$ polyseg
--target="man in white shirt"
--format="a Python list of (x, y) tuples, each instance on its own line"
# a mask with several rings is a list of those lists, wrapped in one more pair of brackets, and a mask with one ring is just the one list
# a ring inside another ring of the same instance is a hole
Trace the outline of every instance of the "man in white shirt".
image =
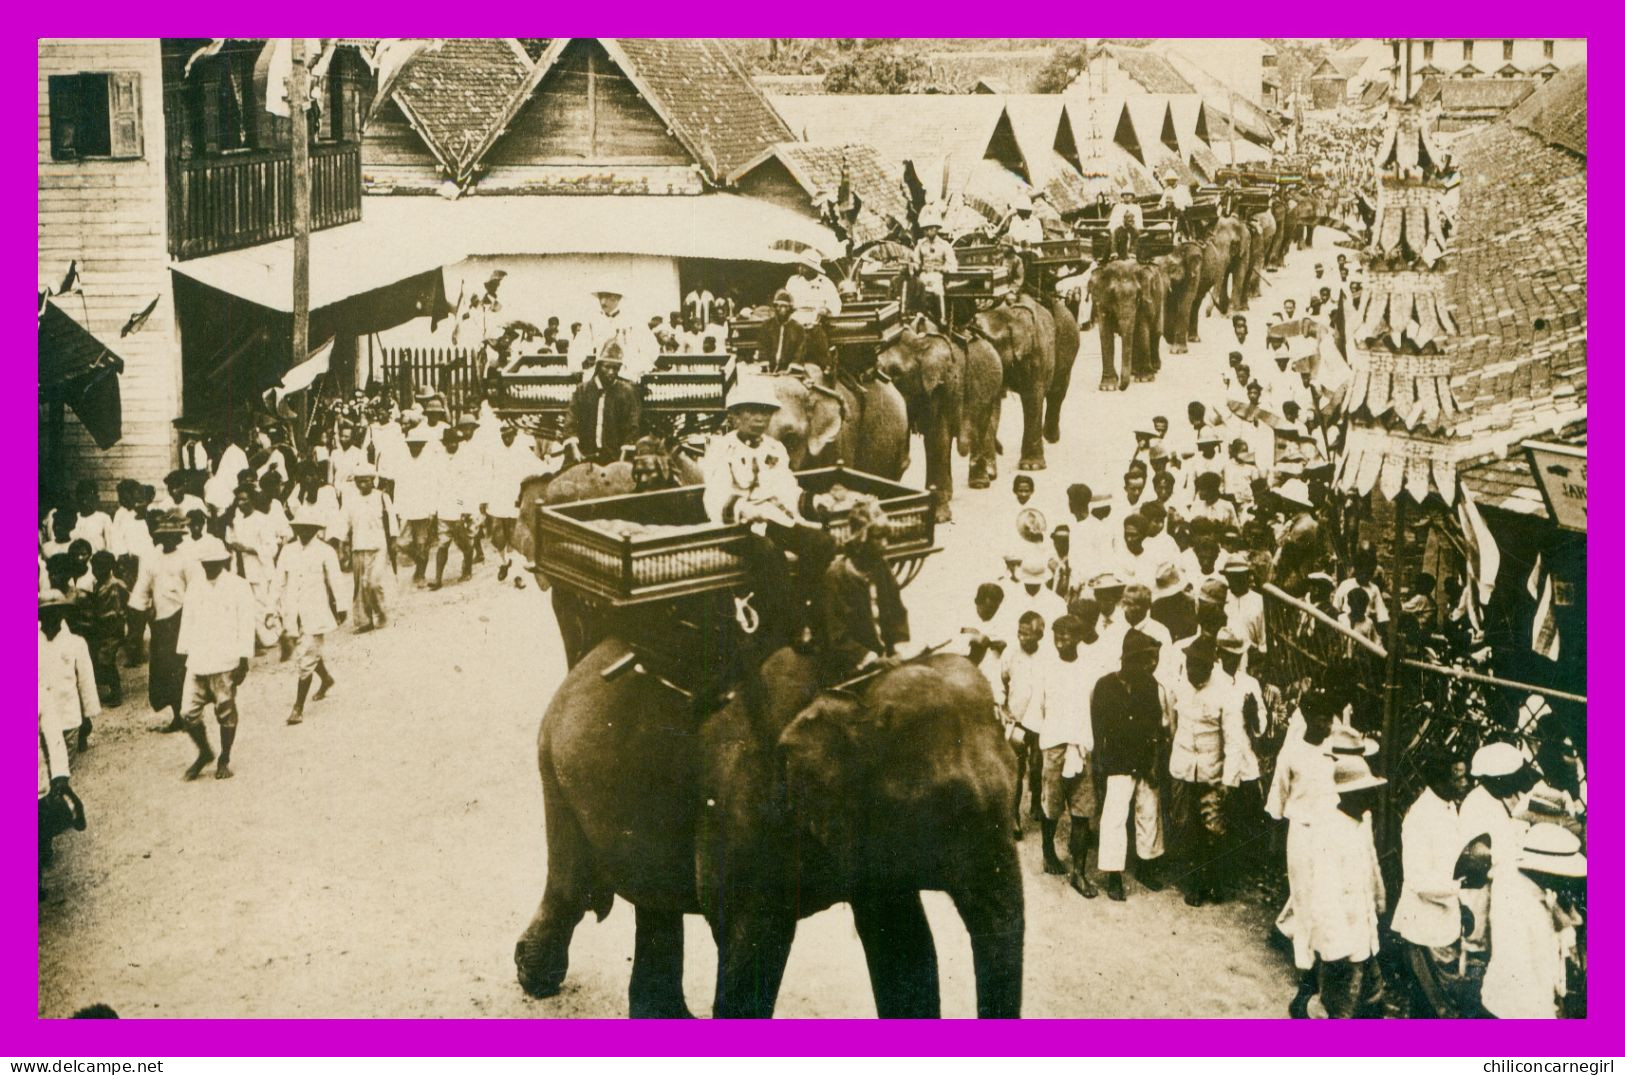
[(70, 540), (83, 539), (90, 543), (93, 552), (109, 549), (112, 518), (100, 508), (95, 481), (84, 479), (77, 484), (75, 503), (77, 511), (77, 519), (71, 531)]
[(436, 543), (436, 528), (435, 519), (440, 497), (439, 486), (442, 479), (442, 457), (431, 456), (427, 450), (431, 440), (431, 433), (426, 425), (414, 425), (405, 436), (406, 456), (398, 462), (394, 477), (393, 501), (395, 509), (404, 525), (407, 539), (407, 550), (414, 566), (413, 583), (424, 585), (429, 555)]
[(816, 252), (806, 251), (797, 259), (797, 273), (787, 279), (784, 289), (791, 297), (795, 310), (793, 317), (805, 328), (812, 328), (821, 317), (839, 314), (843, 307), (838, 290), (822, 271), (822, 262)]
[(1403, 873), (1402, 888), (1394, 908), (1392, 928), (1405, 942), (1405, 956), (1420, 1014), (1432, 1018), (1457, 1018), (1464, 1012), (1460, 887), (1454, 873), (1464, 843), (1458, 807), (1469, 786), (1465, 760), (1451, 754), (1441, 754), (1426, 762), (1427, 785), (1404, 815), (1401, 837)]
[(1252, 566), (1244, 553), (1230, 553), (1223, 560), (1221, 571), (1230, 592), (1226, 600), (1227, 625), (1248, 648), (1248, 667), (1256, 663), (1251, 654), (1264, 655), (1268, 650), (1263, 595), (1252, 588)]
[(1365, 758), (1355, 755), (1337, 757), (1332, 774), (1339, 804), (1315, 821), (1308, 922), (1314, 954), (1319, 962), (1320, 998), (1329, 1018), (1355, 1018), (1377, 1013), (1382, 982), (1375, 959), (1381, 946), (1378, 919), (1386, 900), (1373, 842), (1370, 815), (1385, 779), (1373, 775)]
[(516, 565), (521, 569), (514, 581), (517, 588), (525, 585), (524, 568), (513, 542), (513, 535), (519, 512), (519, 498), (525, 480), (543, 471), (543, 465), (529, 446), (518, 439), (518, 428), (510, 423), (502, 426), (499, 446), (493, 451), (488, 462), (489, 488), (485, 498), (485, 512), (490, 522), (492, 544), (499, 558), (498, 581), (504, 581)]
[(1374, 575), (1377, 564), (1375, 552), (1366, 546), (1356, 550), (1352, 558), (1352, 575), (1340, 583), (1333, 595), (1334, 606), (1341, 612), (1348, 612), (1348, 594), (1356, 588), (1365, 589), (1370, 598), (1368, 610), (1372, 620), (1378, 624), (1385, 624), (1390, 616), (1381, 590), (1374, 582)]
[(1172, 209), (1174, 218), (1176, 236), (1185, 236), (1184, 214), (1193, 206), (1193, 199), (1189, 188), (1180, 183), (1178, 174), (1170, 168), (1163, 176), (1164, 187), (1159, 203), (1159, 208)]
[(370, 465), (364, 464), (352, 474), (352, 485), (343, 498), (341, 506), (341, 532), (337, 535), (348, 548), (354, 582), (352, 604), (357, 614), (356, 633), (363, 633), (385, 625), (387, 621), (385, 604), (386, 564), (393, 568), (396, 524), (393, 506), (387, 494), (375, 488), (375, 471)]
[(1108, 220), (1107, 234), (1111, 237), (1114, 255), (1119, 258), (1132, 257), (1138, 234), (1144, 230), (1143, 215), (1136, 201), (1136, 191), (1131, 187), (1124, 187), (1120, 194), (1120, 201), (1113, 206)]
[[(1040, 649), (1047, 621), (1041, 614), (1030, 610), (1020, 614), (1016, 624), (1015, 642), (1006, 648), (1000, 663), (1000, 681), (995, 694), (1017, 757), (1018, 766), (1013, 814), (1018, 832), (1021, 826), (1021, 803), (1024, 780), (1030, 795), (1029, 816), (1042, 821), (1042, 757), (1038, 750), (1039, 736), (1042, 725), (1042, 697), (1045, 660)], [(1061, 873), (1058, 860), (1046, 859), (1046, 872)]]
[(440, 590), (452, 546), (457, 545), (463, 560), (460, 578), (465, 581), (471, 577), (473, 560), (473, 520), (484, 491), (478, 460), (464, 447), (462, 438), (456, 430), (448, 428), (441, 439), (444, 452), (439, 480), (436, 487), (436, 524), (438, 535), (436, 555), (436, 578), (430, 585), (431, 590)]
[(589, 357), (598, 354), (613, 340), (619, 344), (623, 363), (622, 376), (635, 385), (640, 382), (643, 376), (653, 370), (660, 353), (659, 345), (650, 329), (622, 308), (623, 294), (615, 288), (605, 287), (593, 292), (601, 312), (588, 321), (570, 343), (569, 353), (572, 367), (582, 368)]
[(331, 484), (342, 495), (349, 490), (349, 485), (357, 471), (368, 464), (368, 456), (365, 444), (367, 433), (366, 427), (358, 424), (346, 430), (343, 444), (331, 455)]
[(1071, 860), (1070, 884), (1083, 898), (1092, 899), (1098, 894), (1085, 869), (1092, 823), (1096, 810), (1093, 777), (1089, 764), (1093, 748), (1089, 705), (1091, 693), (1102, 671), (1093, 653), (1086, 655), (1080, 650), (1082, 624), (1070, 614), (1059, 617), (1053, 626), (1054, 653), (1050, 655), (1043, 674), (1039, 744), (1042, 760), (1043, 849), (1046, 873), (1059, 863), (1054, 847), (1054, 838), (1063, 810), (1070, 819), (1069, 852)]
[(85, 639), (66, 628), (66, 618), (73, 608), (71, 600), (60, 591), (48, 590), (39, 593), (39, 648), (38, 679), (41, 726), (65, 746), (65, 736), (77, 733), (79, 751), (86, 748), (92, 727), (92, 719), (100, 715), (101, 708), (89, 649)]
[(1173, 693), (1174, 733), (1169, 765), (1173, 796), (1172, 819), (1187, 868), (1188, 886), (1184, 901), (1190, 906), (1222, 902), (1228, 864), (1225, 852), (1224, 801), (1227, 788), (1236, 786), (1242, 755), (1239, 744), (1246, 738), (1241, 715), (1229, 678), (1215, 673), (1217, 652), (1214, 640), (1200, 634), (1185, 650), (1185, 679)]
[(346, 585), (332, 546), (317, 537), (324, 528), (324, 520), (308, 505), (302, 505), (292, 523), (295, 540), (283, 548), (277, 560), (276, 591), (284, 631), (297, 638), (295, 657), (298, 676), (296, 700), (286, 723), (300, 724), (313, 676), (322, 681), (313, 699), (321, 701), (336, 682), (324, 662), (324, 638), (346, 619), (351, 603), (350, 588)]
[(148, 699), (153, 712), (170, 711), (171, 719), (163, 731), (175, 733), (184, 729), (179, 715), (185, 678), (185, 660), (176, 650), (180, 626), (180, 615), (194, 559), (180, 548), (186, 525), (176, 516), (167, 513), (157, 521), (154, 530), (155, 548), (140, 560), (136, 582), (131, 591), (128, 605), (132, 619), (146, 623), (150, 618), (151, 640), (148, 652)]
[(233, 775), (229, 763), (238, 721), (236, 691), (246, 676), (254, 651), (257, 614), (254, 597), (246, 581), (225, 571), (230, 555), (220, 540), (208, 535), (200, 541), (196, 556), (203, 577), (189, 580), (185, 593), (176, 650), (186, 656), (186, 677), (180, 716), (199, 753), (184, 777), (194, 781), (215, 757), (203, 721), (204, 708), (212, 702), (220, 730), (221, 748), (215, 778), (228, 779)]

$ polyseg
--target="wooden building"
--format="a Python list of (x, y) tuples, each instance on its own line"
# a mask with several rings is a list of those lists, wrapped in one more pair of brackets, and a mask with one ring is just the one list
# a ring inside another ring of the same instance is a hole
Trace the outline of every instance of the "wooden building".
[[(46, 301), (64, 316), (122, 359), (122, 373), (115, 376), (119, 406), (117, 440), (103, 450), (72, 406), (42, 401), (40, 415), (41, 481), (85, 476), (102, 479), (104, 497), (108, 479), (131, 475), (150, 482), (169, 470), (174, 457), (173, 419), (178, 412), (180, 383), (179, 346), (169, 285), (165, 192), (166, 145), (160, 49), (152, 39), (44, 39), (39, 42), (38, 92), (39, 190), (38, 269), (41, 289), (59, 289), (72, 266), (78, 289)], [(42, 397), (52, 397), (62, 379), (78, 373), (80, 362), (45, 348), (47, 329), (41, 328), (40, 383)], [(139, 330), (121, 338), (121, 328), (156, 299), (156, 305)], [(58, 456), (51, 458), (54, 420), (61, 419)]]
[[(516, 42), (499, 39), (448, 41), (412, 59), (368, 128), (362, 149), (367, 215), (439, 245), (452, 274), (451, 290), (475, 288), (500, 267), (505, 318), (583, 320), (594, 311), (593, 287), (613, 286), (625, 292), (627, 309), (639, 317), (666, 316), (689, 290), (738, 291), (742, 299), (759, 301), (785, 280), (793, 242), (837, 253), (834, 237), (805, 212), (732, 192), (735, 175), (793, 136), (723, 41), (682, 39), (559, 39), (546, 40), (534, 61)], [(429, 340), (416, 327), (391, 334), (391, 343), (446, 344), (443, 333)]]

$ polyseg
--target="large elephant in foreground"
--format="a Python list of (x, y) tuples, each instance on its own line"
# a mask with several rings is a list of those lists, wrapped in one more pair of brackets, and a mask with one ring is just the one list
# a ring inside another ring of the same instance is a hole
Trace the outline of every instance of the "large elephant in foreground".
[(907, 404), (908, 424), (919, 431), (924, 441), (927, 486), (936, 492), (937, 521), (951, 520), (952, 457), (955, 441), (960, 454), (970, 456), (969, 484), (974, 488), (985, 487), (996, 474), (995, 441), (1003, 391), (1003, 371), (999, 356), (988, 341), (974, 335), (963, 345), (933, 328), (924, 318), (916, 318), (877, 358), (877, 370), (892, 382)]
[(1154, 263), (1160, 270), (1167, 285), (1167, 298), (1163, 319), (1164, 337), (1172, 354), (1187, 354), (1189, 341), (1200, 341), (1197, 325), (1200, 300), (1204, 293), (1202, 271), (1202, 243), (1186, 241), (1180, 243), (1168, 254), (1156, 258)]
[(1054, 317), (1049, 307), (1026, 293), (1015, 299), (977, 313), (973, 330), (991, 343), (1000, 357), (1004, 373), (1004, 387), (1020, 397), (1023, 413), (1023, 431), (1019, 470), (1044, 470), (1044, 434), (1046, 427), (1046, 407), (1056, 369), (1056, 329)]
[(947, 891), (970, 933), (981, 1017), (1018, 1017), (1020, 1010), (1024, 923), (1021, 879), (1009, 812), (1015, 777), (1013, 756), (1001, 737), (990, 688), (968, 660), (939, 655), (884, 671), (853, 692), (819, 693), (811, 659), (781, 648), (718, 710), (706, 716), (654, 676), (626, 668), (629, 648), (611, 637), (568, 674), (543, 717), (538, 741), (548, 855), (547, 883), (539, 908), (514, 950), (519, 981), (533, 997), (553, 996), (564, 982), (573, 930), (589, 910), (603, 919), (617, 894), (636, 908), (636, 939), (628, 994), (634, 1017), (687, 1017), (682, 985), (684, 914), (704, 913), (719, 949), (713, 1011), (718, 1017), (767, 1017), (773, 1011), (798, 920), (839, 902), (849, 902), (866, 955), (878, 1014), (884, 1017), (936, 1017), (940, 1008), (935, 948), (918, 892)]

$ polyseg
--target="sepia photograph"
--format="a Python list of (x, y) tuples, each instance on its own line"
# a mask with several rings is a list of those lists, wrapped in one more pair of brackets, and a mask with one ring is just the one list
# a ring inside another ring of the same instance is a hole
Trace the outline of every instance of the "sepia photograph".
[(1587, 1015), (1587, 39), (1215, 38), (51, 38), (38, 40), (38, 1019), (1584, 1019)]

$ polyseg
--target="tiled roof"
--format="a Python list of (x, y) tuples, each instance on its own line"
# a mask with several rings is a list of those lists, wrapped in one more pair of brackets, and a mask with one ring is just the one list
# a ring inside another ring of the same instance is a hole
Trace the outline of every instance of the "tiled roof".
[(1055, 150), (1064, 104), (1063, 98), (1057, 94), (1004, 96), (1005, 109), (1022, 155), (1028, 166), (1034, 186), (1046, 193), (1057, 210), (1063, 213), (1082, 209), (1092, 201), (1081, 174)]
[(1509, 110), (1532, 93), (1537, 84), (1534, 79), (1488, 79), (1449, 80), (1440, 84), (1440, 106), (1446, 111)]
[(1561, 146), (1582, 157), (1586, 156), (1587, 84), (1585, 63), (1581, 63), (1561, 72), (1521, 103), (1509, 116), (1512, 123), (1533, 133), (1548, 143)]
[(1001, 98), (993, 95), (824, 95), (779, 95), (770, 99), (793, 133), (804, 140), (834, 144), (865, 144), (874, 146), (890, 162), (898, 164), (910, 159), (935, 198), (945, 162), (949, 165), (956, 183), (965, 180), (973, 163), (983, 158), (1005, 106)]
[(1369, 53), (1362, 50), (1357, 49), (1333, 53), (1326, 57), (1326, 61), (1334, 67), (1337, 73), (1345, 78), (1352, 78), (1358, 74), (1370, 57)]
[[(1585, 160), (1518, 126), (1515, 114), (1460, 139), (1454, 147), (1463, 178), (1450, 266), (1450, 292), (1461, 333), (1446, 350), (1452, 361), (1452, 392), (1467, 414), (1453, 430), (1457, 436), (1477, 438), (1499, 431), (1536, 430), (1585, 407), (1587, 373), (1587, 181)], [(1544, 111), (1532, 96), (1523, 122), (1547, 128), (1554, 139), (1571, 139), (1584, 128), (1584, 70), (1575, 86), (1557, 87)], [(1578, 121), (1555, 106), (1578, 100), (1582, 113)]]
[(603, 43), (618, 62), (624, 58), (627, 76), (650, 98), (650, 103), (668, 120), (674, 132), (715, 182), (720, 180), (776, 143), (791, 139), (791, 133), (752, 81), (728, 43), (712, 39), (605, 39)]
[(1362, 92), (1359, 102), (1359, 107), (1363, 109), (1373, 108), (1386, 102), (1390, 94), (1391, 88), (1388, 82), (1379, 80), (1368, 84)]
[(477, 38), (473, 39), (447, 39), (437, 47), (421, 52), (409, 62), (395, 86), (393, 100), (404, 111), (426, 144), (458, 182), (470, 175), (480, 154), (500, 128), (510, 102), (531, 68), (530, 60), (513, 39)]
[[(1497, 458), (1461, 471), (1461, 479), (1471, 490), (1478, 505), (1543, 518), (1550, 516), (1544, 500), (1520, 445), (1511, 448), (1505, 458)], [(1576, 446), (1586, 446), (1586, 424), (1583, 420), (1562, 429), (1557, 435), (1539, 438)]]
[[(810, 197), (822, 194), (834, 199), (838, 194), (844, 172), (862, 204), (853, 234), (858, 243), (883, 238), (890, 232), (892, 220), (906, 225), (908, 206), (901, 187), (901, 177), (887, 164), (873, 147), (868, 145), (838, 145), (788, 141), (773, 146), (769, 154), (781, 161)], [(755, 169), (748, 167), (735, 174), (735, 179)]]
[(1182, 94), (1195, 92), (1195, 87), (1180, 74), (1166, 58), (1146, 49), (1112, 45), (1103, 50), (1114, 59), (1123, 73), (1151, 94)]

